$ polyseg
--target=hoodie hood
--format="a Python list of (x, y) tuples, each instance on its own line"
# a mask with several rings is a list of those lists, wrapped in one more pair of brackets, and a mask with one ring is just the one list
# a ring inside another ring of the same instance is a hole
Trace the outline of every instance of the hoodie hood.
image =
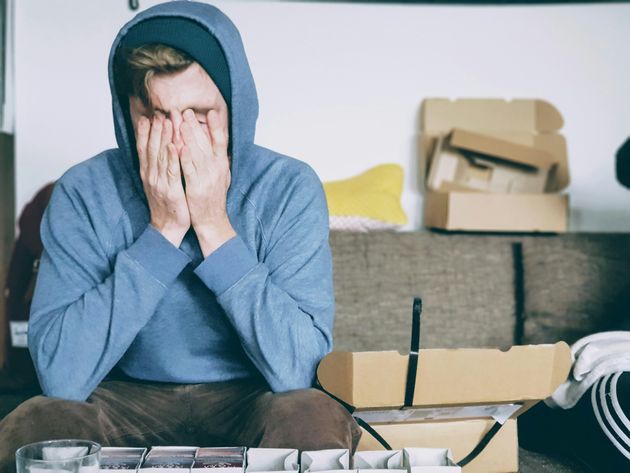
[[(216, 48), (216, 42), (221, 47), (227, 65), (230, 95), (226, 100), (228, 104), (231, 158), (231, 188), (238, 182), (239, 163), (254, 143), (256, 121), (258, 116), (258, 100), (254, 82), (239, 32), (230, 19), (217, 8), (208, 4), (184, 0), (174, 0), (148, 9), (140, 13), (121, 28), (111, 48), (108, 66), (116, 140), (126, 167), (131, 174), (140, 195), (145, 196), (139, 173), (139, 166), (134, 137), (127, 108), (128, 104), (126, 98), (118, 95), (115, 73), (115, 62), (126, 37), (130, 33), (135, 36), (134, 43), (139, 44), (137, 37), (142, 28), (142, 24), (148, 20), (169, 18), (193, 22), (196, 30), (201, 29), (211, 35), (208, 39), (208, 48)], [(180, 47), (186, 53), (195, 56), (192, 52)], [(148, 38), (146, 44), (155, 42), (152, 38)]]

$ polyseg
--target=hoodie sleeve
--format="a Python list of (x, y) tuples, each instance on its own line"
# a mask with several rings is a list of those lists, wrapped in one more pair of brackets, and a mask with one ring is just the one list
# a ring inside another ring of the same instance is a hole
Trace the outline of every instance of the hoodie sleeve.
[[(130, 246), (114, 255), (108, 255), (109, 229), (99, 231), (91, 224), (99, 220), (90, 215), (81, 194), (61, 179), (56, 185), (42, 221), (40, 230), (44, 249), (42, 255), (30, 316), (28, 342), (43, 393), (48, 396), (81, 401), (86, 399), (120, 359), (144, 325), (148, 322), (168, 288), (190, 261), (189, 257), (174, 246), (149, 224), (143, 232)], [(161, 254), (160, 259), (153, 258), (154, 254)]]
[(314, 172), (310, 171), (290, 192), (275, 226), (268, 238), (266, 251), (263, 261), (258, 261), (256, 254), (237, 235), (209, 255), (194, 271), (215, 295), (238, 334), (244, 350), (275, 393), (310, 387), (313, 383), (318, 362), (332, 349), (332, 333), (334, 314), (334, 301), (331, 252), (329, 245), (328, 210), (322, 186)]

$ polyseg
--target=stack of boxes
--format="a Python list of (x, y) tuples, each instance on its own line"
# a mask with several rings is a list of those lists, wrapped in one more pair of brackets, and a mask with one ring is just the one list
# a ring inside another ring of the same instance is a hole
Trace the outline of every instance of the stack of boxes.
[(425, 227), (448, 231), (501, 232), (532, 232), (559, 233), (567, 231), (569, 205), (568, 196), (562, 192), (569, 185), (569, 173), (565, 138), (558, 132), (564, 123), (561, 114), (553, 105), (541, 100), (462, 99), (453, 101), (445, 99), (428, 99), (423, 102), (420, 149), (426, 186), (424, 215)]

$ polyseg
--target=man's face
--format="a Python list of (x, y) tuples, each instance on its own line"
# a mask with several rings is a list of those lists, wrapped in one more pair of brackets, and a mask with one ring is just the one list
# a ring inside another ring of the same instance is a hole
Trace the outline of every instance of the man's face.
[(194, 112), (204, 131), (209, 137), (209, 131), (207, 125), (207, 113), (211, 110), (217, 110), (224, 130), (228, 130), (228, 110), (227, 105), (218, 88), (203, 68), (194, 61), (188, 68), (178, 73), (157, 75), (151, 78), (148, 89), (150, 104), (146, 107), (138, 97), (130, 97), (130, 113), (136, 137), (138, 122), (142, 116), (152, 119), (154, 117), (171, 119), (173, 126), (173, 143), (176, 147), (179, 155), (184, 144), (180, 128), (183, 121), (182, 115), (185, 110), (190, 109)]

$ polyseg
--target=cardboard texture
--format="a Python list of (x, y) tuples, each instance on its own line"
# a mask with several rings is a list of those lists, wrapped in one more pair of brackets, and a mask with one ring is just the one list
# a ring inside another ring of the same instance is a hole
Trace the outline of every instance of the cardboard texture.
[(567, 194), (559, 194), (569, 185), (569, 173), (565, 138), (557, 131), (563, 126), (562, 116), (554, 106), (541, 100), (462, 99), (453, 101), (446, 99), (426, 99), (422, 106), (420, 157), (426, 181), (425, 204), (425, 225), (430, 228), (454, 231), (510, 232), (566, 232), (569, 203)]
[(567, 231), (567, 214), (569, 206), (569, 199), (567, 194), (493, 194), (454, 191), (452, 192), (428, 192), (425, 196), (425, 223), (426, 227), (455, 231), (504, 232), (541, 232), (562, 233)]
[[(503, 426), (480, 455), (461, 470), (466, 473), (496, 473), (515, 472), (518, 468), (518, 447), (515, 418), (536, 403), (550, 395), (566, 379), (572, 364), (570, 349), (566, 343), (559, 342), (553, 345), (515, 346), (506, 351), (495, 349), (430, 349), (420, 350), (413, 402), (413, 408), (477, 406), (502, 406), (495, 412), (484, 414), (475, 413), (469, 418), (428, 418), (422, 421), (400, 421), (400, 412), (404, 402), (409, 357), (396, 351), (368, 352), (332, 352), (321, 361), (317, 373), (320, 384), (328, 392), (356, 408), (355, 415), (360, 417), (362, 412), (391, 409), (391, 422), (371, 424), (393, 448), (414, 447), (450, 448), (457, 463), (471, 451), (496, 422), (504, 422)], [(380, 444), (365, 432), (357, 449), (362, 450), (379, 450)], [(507, 405), (509, 420), (496, 413), (504, 412)]]

